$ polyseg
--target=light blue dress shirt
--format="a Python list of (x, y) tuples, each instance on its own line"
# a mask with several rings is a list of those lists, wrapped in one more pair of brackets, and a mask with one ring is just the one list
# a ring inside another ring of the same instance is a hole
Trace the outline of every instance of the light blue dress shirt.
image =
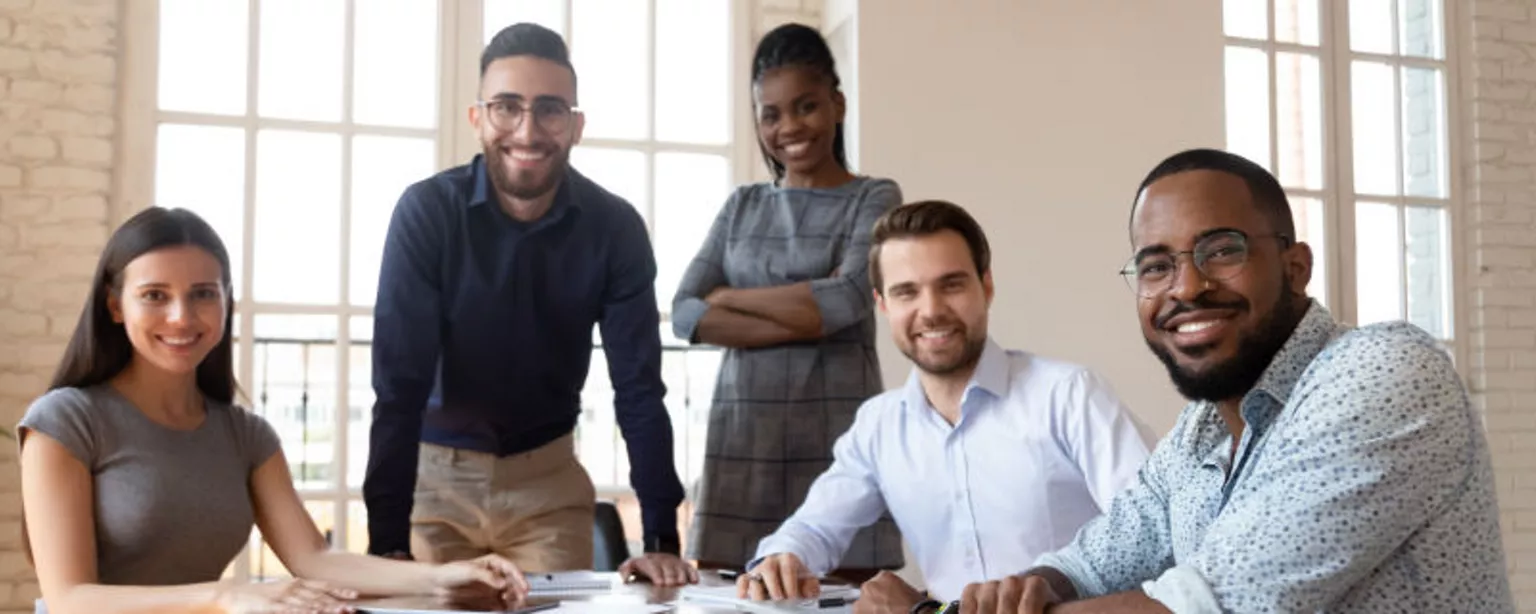
[(1141, 588), (1177, 612), (1513, 612), (1486, 437), (1448, 356), (1426, 332), (1400, 321), (1354, 329), (1335, 323), (1328, 310), (1314, 303), (1240, 407), (1246, 424), (1234, 463), (1230, 461), (1232, 436), (1212, 403), (1193, 403), (1185, 409), (1173, 431), (1160, 442), (1134, 486), (1115, 499), (1108, 514), (1089, 523), (1070, 546), (1037, 562), (1064, 572), (1085, 598)]
[(814, 482), (803, 505), (774, 533), (760, 543), (754, 563), (773, 553), (793, 552), (818, 576), (836, 568), (854, 533), (889, 510), (910, 547), (932, 593), (943, 599), (958, 599), (965, 585), (1014, 574), (1041, 554), (1065, 545), (1084, 522), (1100, 514), (1117, 492), (1130, 484), (1149, 453), (1148, 437), (1105, 382), (1085, 368), (1017, 351), (1006, 351), (989, 339), (962, 399), (960, 418), (953, 427), (928, 403), (915, 370), (905, 386), (871, 398), (859, 410), (853, 426), (835, 442), (833, 465)]

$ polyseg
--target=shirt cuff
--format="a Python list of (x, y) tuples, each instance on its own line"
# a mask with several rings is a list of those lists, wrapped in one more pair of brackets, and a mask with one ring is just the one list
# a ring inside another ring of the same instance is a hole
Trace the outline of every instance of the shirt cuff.
[(1062, 573), (1067, 579), (1071, 581), (1079, 599), (1086, 599), (1104, 596), (1108, 594), (1108, 589), (1073, 558), (1063, 556), (1057, 553), (1046, 553), (1038, 558), (1033, 567), (1050, 567)]
[(753, 559), (747, 562), (743, 569), (748, 570), (753, 568), (769, 556), (777, 554), (789, 553), (797, 556), (810, 572), (821, 578), (831, 570), (822, 563), (821, 558), (801, 547), (799, 543), (791, 537), (776, 532), (763, 539)]
[(1150, 598), (1160, 603), (1176, 614), (1219, 614), (1223, 612), (1212, 590), (1197, 570), (1190, 566), (1175, 566), (1156, 579), (1144, 582), (1142, 586), (1143, 592)]
[(703, 316), (710, 306), (707, 302), (700, 298), (690, 297), (674, 303), (670, 316), (674, 333), (676, 337), (689, 343), (697, 343), (696, 334), (698, 325)]

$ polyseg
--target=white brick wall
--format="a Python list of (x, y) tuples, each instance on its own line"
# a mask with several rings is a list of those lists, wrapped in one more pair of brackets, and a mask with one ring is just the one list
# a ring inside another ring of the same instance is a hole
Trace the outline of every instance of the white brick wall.
[(1536, 466), (1536, 221), (1536, 79), (1536, 4), (1528, 0), (1472, 0), (1459, 35), (1462, 90), (1465, 198), (1470, 207), (1463, 236), (1468, 245), (1467, 306), (1470, 312), (1470, 364), (1468, 368), (1475, 399), (1485, 413), (1498, 483), (1510, 575), (1520, 612), (1536, 612)]
[[(42, 391), (78, 315), (95, 260), (106, 239), (115, 151), (118, 38), (118, 3), (114, 0), (0, 0), (0, 161), (0, 425), (12, 427), (32, 398)], [(38, 591), (29, 568), (20, 552), (18, 476), (13, 445), (0, 445), (0, 611), (30, 612)]]

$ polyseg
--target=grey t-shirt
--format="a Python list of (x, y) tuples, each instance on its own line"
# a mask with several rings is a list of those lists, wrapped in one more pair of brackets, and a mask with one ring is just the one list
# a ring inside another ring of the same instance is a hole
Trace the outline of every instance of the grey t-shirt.
[(242, 408), (207, 399), (207, 419), (196, 429), (184, 432), (155, 423), (110, 385), (52, 390), (33, 403), (17, 427), (24, 438), (33, 430), (57, 440), (88, 468), (93, 478), (94, 508), (99, 583), (111, 585), (169, 585), (216, 581), (249, 538), (255, 518), (249, 487), (252, 472), (281, 448), (275, 430), (261, 417)]

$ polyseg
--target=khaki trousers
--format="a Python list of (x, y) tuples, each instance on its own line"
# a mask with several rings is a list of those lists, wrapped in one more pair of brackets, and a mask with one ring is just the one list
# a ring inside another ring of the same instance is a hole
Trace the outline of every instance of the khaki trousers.
[(412, 554), (417, 560), (435, 562), (465, 560), (493, 553), (507, 557), (526, 573), (592, 569), (595, 496), (594, 484), (575, 456), (573, 436), (567, 435), (537, 449), (507, 457), (422, 443), (412, 521)]

